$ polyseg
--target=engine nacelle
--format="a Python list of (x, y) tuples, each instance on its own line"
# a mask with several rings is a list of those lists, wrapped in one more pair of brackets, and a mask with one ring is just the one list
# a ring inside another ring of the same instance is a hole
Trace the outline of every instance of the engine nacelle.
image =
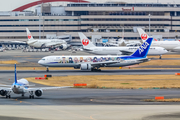
[(60, 47), (60, 49), (64, 49), (63, 50), (67, 49), (68, 46), (66, 44), (62, 44)]
[(81, 64), (81, 70), (87, 71), (91, 71), (91, 64), (90, 64), (85, 63)]
[(42, 96), (43, 91), (41, 90), (36, 90), (35, 93), (36, 96), (38, 97)]
[(1, 96), (5, 96), (7, 93), (8, 92), (4, 90), (0, 90), (0, 94)]

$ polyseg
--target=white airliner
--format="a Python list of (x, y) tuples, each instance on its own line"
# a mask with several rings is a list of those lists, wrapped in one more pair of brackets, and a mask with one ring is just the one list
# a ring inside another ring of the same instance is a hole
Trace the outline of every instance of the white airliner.
[[(99, 67), (119, 67), (132, 65), (141, 63), (149, 61), (150, 60), (146, 57), (150, 47), (151, 46), (152, 38), (148, 38), (132, 55), (128, 56), (89, 56), (49, 56), (45, 57), (38, 61), (39, 64), (43, 66), (47, 67), (47, 71), (49, 71), (48, 67), (73, 67), (76, 69), (80, 69), (84, 71), (100, 71)], [(86, 36), (82, 35), (83, 36), (80, 36), (82, 44), (86, 46), (89, 44), (89, 40)]]
[[(130, 47), (128, 46), (132, 47), (130, 46), (136, 47), (141, 45), (142, 43), (142, 42), (135, 40), (128, 40), (130, 41), (123, 39), (125, 38), (121, 38), (120, 41), (118, 37), (117, 40), (113, 41), (111, 40), (109, 44), (110, 45), (116, 46), (119, 47), (125, 46)], [(150, 51), (149, 50), (149, 52), (150, 52)]]
[(15, 63), (15, 77), (14, 81), (16, 81), (11, 85), (0, 85), (1, 86), (3, 87), (0, 87), (0, 95), (5, 96), (7, 97), (5, 98), (8, 98), (12, 97), (10, 95), (12, 92), (16, 94), (22, 94), (20, 95), (25, 96), (23, 95), (27, 93), (31, 94), (29, 96), (30, 100), (31, 98), (34, 99), (34, 94), (38, 97), (40, 97), (42, 94), (44, 89), (45, 90), (58, 89), (63, 88), (67, 88), (71, 86), (57, 87), (43, 87), (33, 88), (29, 88), (29, 87), (34, 85), (29, 85), (29, 82), (25, 79), (21, 79), (17, 80), (16, 65)]
[(61, 46), (62, 49), (66, 49), (68, 47), (66, 41), (65, 40), (55, 39), (40, 39), (42, 40), (37, 39), (33, 39), (33, 37), (28, 28), (26, 28), (28, 40), (27, 43), (29, 46), (32, 46), (36, 48), (45, 48), (49, 47), (47, 48), (54, 46)]
[[(89, 39), (89, 44), (87, 45), (82, 43), (83, 47), (83, 50), (89, 53), (101, 55), (127, 55), (131, 54), (136, 51), (139, 47), (96, 47)], [(150, 47), (148, 54), (149, 55), (160, 55), (160, 56), (168, 52), (167, 50), (161, 47)], [(82, 39), (82, 38), (86, 36), (82, 33), (79, 33), (80, 38)]]
[[(162, 47), (166, 49), (166, 50), (173, 51), (180, 51), (180, 41), (153, 41), (152, 44), (152, 46), (157, 47), (155, 46), (160, 47)], [(142, 40), (143, 41), (147, 40), (149, 37), (147, 33), (145, 33), (145, 31), (141, 28), (137, 28), (137, 29)]]

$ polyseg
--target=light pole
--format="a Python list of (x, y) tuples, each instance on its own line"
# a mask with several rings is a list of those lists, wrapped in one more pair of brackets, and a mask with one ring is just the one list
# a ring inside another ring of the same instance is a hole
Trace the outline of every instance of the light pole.
[(41, 39), (41, 14), (39, 14), (39, 39)]
[(150, 35), (150, 20), (151, 14), (149, 14), (149, 37)]

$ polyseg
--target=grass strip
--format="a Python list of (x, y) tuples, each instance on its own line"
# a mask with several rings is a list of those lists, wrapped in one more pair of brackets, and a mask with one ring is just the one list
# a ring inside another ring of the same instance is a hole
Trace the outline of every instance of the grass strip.
[(18, 61), (14, 60), (10, 60), (6, 61), (0, 61), (0, 64), (19, 64)]
[(48, 80), (36, 80), (33, 78), (25, 78), (29, 81), (40, 84), (51, 86), (71, 86), (75, 83), (87, 83), (87, 88), (102, 88), (124, 89), (157, 89), (176, 88), (180, 88), (180, 84), (179, 79), (180, 81), (180, 76), (172, 75), (92, 75), (82, 76), (76, 75), (78, 76), (55, 76), (51, 78), (48, 78)]
[(162, 99), (158, 100), (152, 99), (145, 99), (142, 101), (149, 102), (180, 102), (180, 98), (172, 98), (170, 99)]

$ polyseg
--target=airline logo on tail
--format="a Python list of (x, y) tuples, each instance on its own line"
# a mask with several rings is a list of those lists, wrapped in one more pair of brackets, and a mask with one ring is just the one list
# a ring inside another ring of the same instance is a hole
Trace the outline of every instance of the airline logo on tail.
[(147, 40), (148, 36), (147, 34), (141, 34), (141, 39), (143, 40)]
[(89, 40), (87, 39), (83, 39), (82, 42), (83, 45), (86, 46), (89, 44)]
[(145, 42), (141, 45), (143, 46), (140, 46), (139, 50), (139, 54), (141, 54), (143, 51), (144, 53), (144, 51), (149, 45), (149, 43)]
[(28, 34), (28, 39), (31, 39), (31, 34)]

